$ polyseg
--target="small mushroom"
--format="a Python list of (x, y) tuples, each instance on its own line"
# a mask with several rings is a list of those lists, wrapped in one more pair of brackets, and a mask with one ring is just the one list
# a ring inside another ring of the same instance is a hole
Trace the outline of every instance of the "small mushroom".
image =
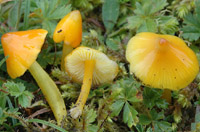
[[(174, 90), (178, 90), (184, 88), (194, 80), (199, 71), (199, 67), (197, 58), (194, 52), (186, 45), (184, 41), (179, 38), (175, 36), (169, 35), (161, 35), (153, 33), (145, 32), (144, 33), (140, 33), (135, 36), (129, 40), (127, 47), (126, 53), (126, 57), (130, 65), (130, 71), (135, 74), (137, 78), (138, 78), (146, 85), (155, 88)], [(167, 99), (169, 103), (171, 100), (171, 95)]]
[(65, 56), (70, 53), (73, 49), (79, 46), (82, 39), (82, 20), (80, 12), (77, 10), (76, 10), (69, 13), (62, 19), (60, 21), (57, 25), (53, 35), (53, 38), (54, 42), (59, 43), (63, 41), (64, 41), (63, 49), (62, 51), (61, 66), (61, 70), (64, 71), (64, 60)]
[(76, 118), (82, 114), (82, 111), (87, 99), (90, 89), (92, 84), (97, 85), (101, 83), (110, 82), (115, 78), (118, 72), (118, 67), (117, 63), (111, 60), (104, 54), (97, 50), (86, 47), (78, 47), (68, 55), (65, 59), (65, 68), (74, 81), (83, 83), (81, 88), (81, 92), (77, 101), (75, 105), (70, 111), (72, 118)]
[(28, 69), (34, 78), (41, 89), (47, 101), (51, 108), (58, 123), (59, 125), (63, 119), (63, 117), (67, 115), (66, 109), (63, 98), (62, 97), (59, 90), (54, 82), (49, 76), (36, 61), (36, 59), (40, 51), (45, 39), (47, 32), (46, 30), (40, 29), (36, 29), (34, 30), (23, 31), (13, 32), (7, 33), (2, 36), (1, 40), (4, 51), (5, 56), (9, 56), (10, 57), (6, 60), (7, 70), (7, 71), (11, 78), (15, 79), (15, 78), (20, 76), (24, 74), (27, 69)]

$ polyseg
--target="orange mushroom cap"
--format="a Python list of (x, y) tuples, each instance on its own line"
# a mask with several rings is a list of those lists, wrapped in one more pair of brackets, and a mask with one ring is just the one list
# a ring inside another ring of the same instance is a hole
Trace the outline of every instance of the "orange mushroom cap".
[(37, 29), (33, 30), (23, 31), (13, 32), (7, 33), (2, 36), (1, 40), (4, 51), (4, 55), (7, 56), (9, 56), (7, 60), (6, 61), (7, 67), (7, 71), (11, 78), (13, 78), (13, 79), (20, 76), (24, 74), (24, 73), (33, 63), (36, 59), (38, 55), (38, 54), (41, 50), (41, 48), (44, 42), (47, 32), (46, 30), (40, 29)]
[(74, 48), (78, 47), (80, 44), (82, 37), (82, 20), (80, 12), (77, 10), (76, 10), (69, 13), (62, 19), (60, 21), (57, 25), (57, 26), (54, 32), (53, 37), (54, 42), (58, 43), (64, 41), (64, 43), (70, 45)]
[(153, 33), (143, 32), (145, 33), (140, 33), (130, 39), (127, 46), (126, 55), (127, 60), (130, 62), (130, 71), (132, 72), (146, 85), (156, 88), (175, 90), (177, 90), (185, 87), (194, 80), (199, 71), (199, 66), (197, 58), (194, 52), (186, 45), (184, 41), (179, 38), (175, 36), (169, 35), (161, 35)]

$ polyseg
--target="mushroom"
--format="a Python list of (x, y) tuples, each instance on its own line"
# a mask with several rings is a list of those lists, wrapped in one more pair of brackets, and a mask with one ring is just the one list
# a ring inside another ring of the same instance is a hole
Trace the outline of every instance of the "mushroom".
[[(136, 75), (136, 77), (140, 79), (142, 83), (153, 88), (169, 89), (163, 92), (170, 94), (169, 90), (178, 90), (184, 88), (194, 80), (199, 71), (199, 66), (197, 58), (194, 52), (186, 45), (184, 41), (179, 38), (175, 36), (169, 35), (161, 35), (153, 33), (148, 32), (144, 32), (138, 34), (130, 39), (127, 46), (126, 53), (126, 57), (130, 65), (130, 71)], [(171, 95), (165, 95), (169, 98), (167, 100), (170, 104), (171, 100)]]
[(24, 74), (27, 69), (28, 69), (34, 78), (41, 89), (47, 101), (51, 108), (58, 123), (59, 125), (63, 119), (63, 117), (67, 115), (66, 109), (63, 98), (62, 97), (59, 90), (52, 79), (49, 76), (36, 61), (36, 59), (40, 51), (45, 39), (47, 32), (46, 30), (40, 29), (36, 29), (34, 30), (23, 31), (13, 32), (7, 33), (2, 36), (1, 40), (4, 51), (5, 56), (9, 56), (10, 57), (6, 60), (7, 70), (7, 71), (11, 78), (15, 79), (15, 78), (20, 76)]
[(117, 63), (111, 60), (103, 53), (94, 49), (93, 49), (86, 47), (78, 47), (69, 54), (65, 59), (65, 68), (68, 73), (72, 78), (74, 81), (79, 82), (83, 82), (81, 89), (81, 92), (77, 101), (75, 105), (70, 111), (71, 117), (76, 118), (82, 114), (82, 111), (85, 104), (92, 84), (97, 85), (101, 83), (110, 82), (115, 78), (118, 72), (118, 67)]
[(65, 56), (70, 53), (73, 49), (79, 46), (82, 39), (82, 20), (80, 12), (77, 10), (76, 10), (69, 13), (62, 19), (60, 21), (57, 25), (53, 35), (53, 38), (54, 42), (59, 43), (63, 41), (64, 41), (64, 43), (62, 51), (61, 66), (61, 70), (64, 71), (64, 60)]

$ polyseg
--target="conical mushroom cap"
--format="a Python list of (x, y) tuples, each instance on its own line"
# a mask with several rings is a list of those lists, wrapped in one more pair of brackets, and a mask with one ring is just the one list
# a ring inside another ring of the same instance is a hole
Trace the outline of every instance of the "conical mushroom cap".
[(36, 59), (38, 55), (38, 54), (41, 50), (41, 48), (44, 42), (47, 32), (46, 30), (40, 29), (37, 29), (33, 30), (23, 31), (13, 32), (7, 33), (2, 36), (1, 40), (4, 51), (4, 55), (9, 57), (6, 61), (7, 67), (7, 71), (10, 76), (10, 77), (15, 78), (20, 76), (24, 74), (24, 73), (33, 63)]
[(74, 48), (78, 47), (80, 44), (82, 37), (82, 20), (80, 12), (77, 10), (76, 10), (69, 13), (62, 19), (60, 21), (57, 25), (55, 30), (54, 33), (53, 38), (54, 42), (58, 43), (64, 41), (64, 43), (70, 45)]
[(177, 90), (185, 87), (193, 81), (198, 73), (199, 69), (198, 61), (196, 56), (194, 52), (184, 43), (184, 41), (177, 37), (169, 35), (162, 35), (146, 32), (148, 33), (140, 33), (130, 39), (127, 46), (126, 55), (127, 60), (130, 62), (130, 71), (136, 75), (145, 85), (157, 88), (175, 90)]
[(85, 65), (85, 61), (88, 60), (94, 60), (95, 62), (95, 64), (93, 74), (93, 78), (92, 82), (94, 85), (98, 85), (98, 84), (112, 81), (116, 76), (118, 72), (118, 67), (117, 63), (109, 59), (105, 54), (94, 49), (93, 49), (86, 47), (78, 47), (69, 54), (65, 59), (65, 68), (66, 70), (72, 78), (74, 80), (81, 83), (83, 81)]

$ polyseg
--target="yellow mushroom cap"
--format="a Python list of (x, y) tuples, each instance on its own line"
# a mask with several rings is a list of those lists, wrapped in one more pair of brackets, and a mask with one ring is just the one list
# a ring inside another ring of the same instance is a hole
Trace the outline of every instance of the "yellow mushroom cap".
[(197, 58), (194, 52), (187, 46), (183, 40), (175, 36), (169, 35), (161, 35), (153, 33), (143, 32), (145, 33), (140, 33), (135, 36), (129, 40), (127, 47), (126, 53), (126, 57), (130, 64), (130, 71), (133, 73), (146, 85), (156, 88), (175, 90), (177, 90), (185, 87), (192, 82), (195, 78), (199, 71), (199, 67)]
[(77, 10), (76, 10), (69, 13), (63, 18), (60, 21), (57, 25), (53, 35), (53, 38), (54, 42), (58, 43), (64, 41), (64, 43), (70, 45), (74, 48), (78, 47), (80, 44), (82, 37), (82, 20), (80, 12)]
[(93, 77), (92, 81), (94, 85), (98, 85), (98, 84), (112, 81), (116, 76), (118, 72), (118, 67), (117, 63), (111, 60), (103, 53), (94, 49), (93, 49), (86, 47), (78, 47), (69, 54), (65, 59), (65, 68), (74, 81), (78, 82), (82, 82), (83, 81), (85, 65), (85, 61), (88, 60), (94, 60), (95, 62), (95, 64), (93, 73)]
[(15, 78), (20, 76), (24, 74), (24, 73), (33, 63), (36, 59), (38, 55), (38, 54), (41, 50), (41, 48), (44, 42), (47, 32), (46, 30), (40, 29), (36, 29), (34, 30), (23, 31), (13, 32), (7, 33), (2, 36), (1, 40), (4, 51), (4, 55), (9, 57), (6, 61), (7, 67), (7, 71), (11, 78)]

